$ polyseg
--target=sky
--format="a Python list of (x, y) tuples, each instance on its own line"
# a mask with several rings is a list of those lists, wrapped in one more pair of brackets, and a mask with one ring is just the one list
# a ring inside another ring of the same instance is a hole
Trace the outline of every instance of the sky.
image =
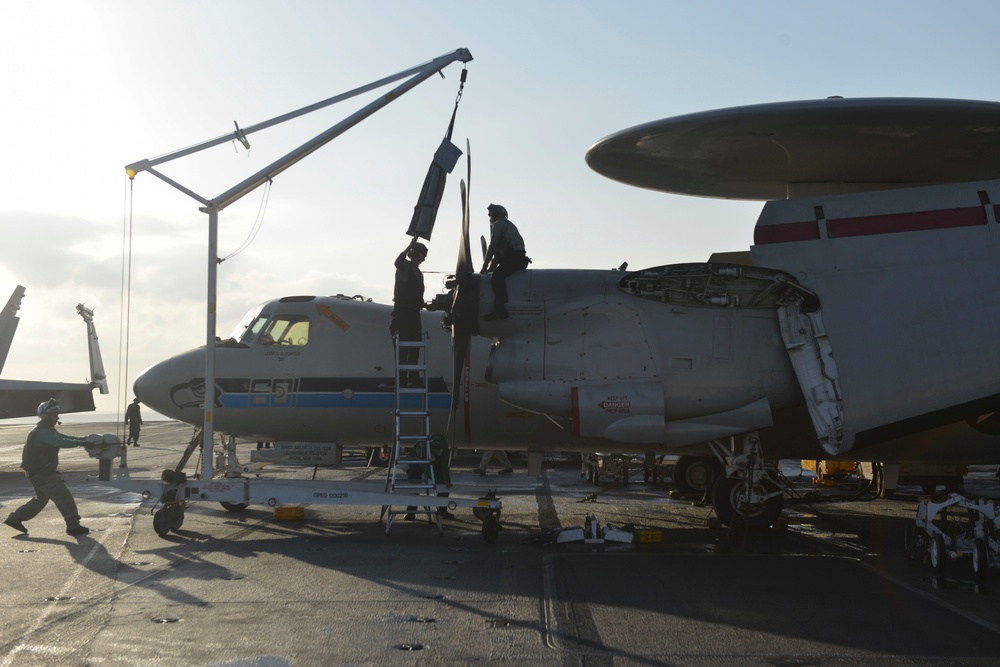
[[(638, 268), (705, 260), (714, 251), (746, 250), (762, 203), (676, 196), (643, 190), (605, 179), (586, 167), (586, 149), (604, 136), (653, 120), (725, 107), (829, 97), (930, 97), (997, 100), (996, 36), (1000, 4), (990, 0), (943, 3), (911, 0), (729, 2), (507, 0), (503, 3), (382, 1), (146, 0), (142, 2), (53, 0), (43, 3), (5, 3), (0, 24), (0, 299), (24, 284), (21, 320), (2, 378), (82, 382), (88, 374), (84, 324), (73, 309), (81, 302), (93, 309), (112, 392), (95, 398), (100, 411), (123, 411), (141, 369), (206, 341), (207, 218), (195, 200), (146, 172), (129, 181), (123, 167), (232, 132), (234, 120), (244, 128), (388, 76), (464, 46), (473, 54), (452, 140), (472, 147), (472, 234), (488, 235), (487, 204), (503, 203), (524, 236), (533, 268)], [(268, 192), (256, 190), (219, 213), (219, 255), (246, 248), (218, 266), (218, 336), (228, 336), (248, 309), (265, 300), (295, 294), (347, 294), (391, 302), (394, 258), (410, 241), (405, 233), (428, 166), (450, 120), (462, 65), (456, 63), (275, 178)], [(354, 112), (387, 88), (250, 136), (250, 151), (233, 142), (160, 166), (159, 171), (209, 200)], [(464, 157), (449, 180), (424, 268), (428, 300), (455, 266), (460, 218), (459, 179), (466, 177)]]

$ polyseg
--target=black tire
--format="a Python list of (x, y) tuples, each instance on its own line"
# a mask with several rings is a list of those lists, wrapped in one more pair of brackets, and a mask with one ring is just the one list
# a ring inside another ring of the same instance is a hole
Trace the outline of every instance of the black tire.
[(674, 465), (672, 477), (678, 492), (692, 495), (699, 494), (704, 495), (709, 481), (721, 477), (724, 471), (718, 460), (710, 457), (681, 456)]
[(986, 579), (989, 569), (989, 556), (986, 542), (981, 538), (977, 538), (974, 543), (972, 557), (972, 561), (973, 569), (977, 579), (981, 581)]
[[(717, 479), (713, 487), (712, 498), (716, 512), (724, 525), (733, 528), (744, 527), (744, 513), (739, 501), (745, 485), (744, 480), (731, 477), (722, 477)], [(780, 516), (782, 508), (782, 496), (775, 496), (762, 503), (749, 507), (746, 516), (747, 527), (754, 530), (767, 528)], [(762, 491), (768, 488), (758, 481), (757, 490)]]
[(483, 539), (489, 544), (495, 543), (499, 535), (501, 527), (498, 514), (492, 511), (483, 523), (482, 530)]
[(230, 512), (234, 513), (238, 513), (243, 511), (247, 509), (248, 505), (247, 503), (232, 503), (224, 501), (220, 501), (220, 505), (225, 509)]
[(185, 516), (185, 510), (183, 504), (177, 504), (173, 506), (172, 505), (170, 514), (171, 520), (170, 528), (173, 532), (179, 530), (183, 524)]
[(947, 556), (943, 537), (939, 534), (935, 534), (930, 540), (928, 551), (929, 562), (932, 570), (935, 574), (940, 574), (944, 572), (947, 560)]
[(165, 506), (157, 510), (153, 516), (153, 525), (155, 533), (162, 537), (166, 536), (171, 530), (172, 520), (171, 512), (169, 508)]

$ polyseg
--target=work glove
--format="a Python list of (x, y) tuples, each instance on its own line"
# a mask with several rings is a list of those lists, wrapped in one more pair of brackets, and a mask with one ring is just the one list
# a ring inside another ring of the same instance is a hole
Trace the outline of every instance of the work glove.
[(121, 443), (120, 439), (114, 434), (90, 434), (84, 438), (82, 445), (91, 458), (104, 459), (110, 460), (119, 456)]

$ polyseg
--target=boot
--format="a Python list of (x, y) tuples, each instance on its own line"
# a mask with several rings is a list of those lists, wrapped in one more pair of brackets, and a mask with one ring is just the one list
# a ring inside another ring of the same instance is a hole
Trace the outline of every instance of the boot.
[(28, 533), (27, 529), (22, 522), (11, 517), (9, 517), (3, 522), (7, 525), (23, 533)]

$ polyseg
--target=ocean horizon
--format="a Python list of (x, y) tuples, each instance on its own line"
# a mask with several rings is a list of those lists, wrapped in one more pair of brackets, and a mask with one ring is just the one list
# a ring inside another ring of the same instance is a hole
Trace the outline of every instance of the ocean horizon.
[[(64, 413), (59, 416), (61, 424), (86, 423), (124, 423), (124, 410), (120, 413), (112, 411), (89, 411), (85, 412)], [(21, 417), (17, 418), (0, 419), (0, 426), (33, 425), (38, 421), (37, 417)], [(143, 406), (142, 411), (142, 418), (144, 422), (166, 421), (172, 421), (172, 419)]]

